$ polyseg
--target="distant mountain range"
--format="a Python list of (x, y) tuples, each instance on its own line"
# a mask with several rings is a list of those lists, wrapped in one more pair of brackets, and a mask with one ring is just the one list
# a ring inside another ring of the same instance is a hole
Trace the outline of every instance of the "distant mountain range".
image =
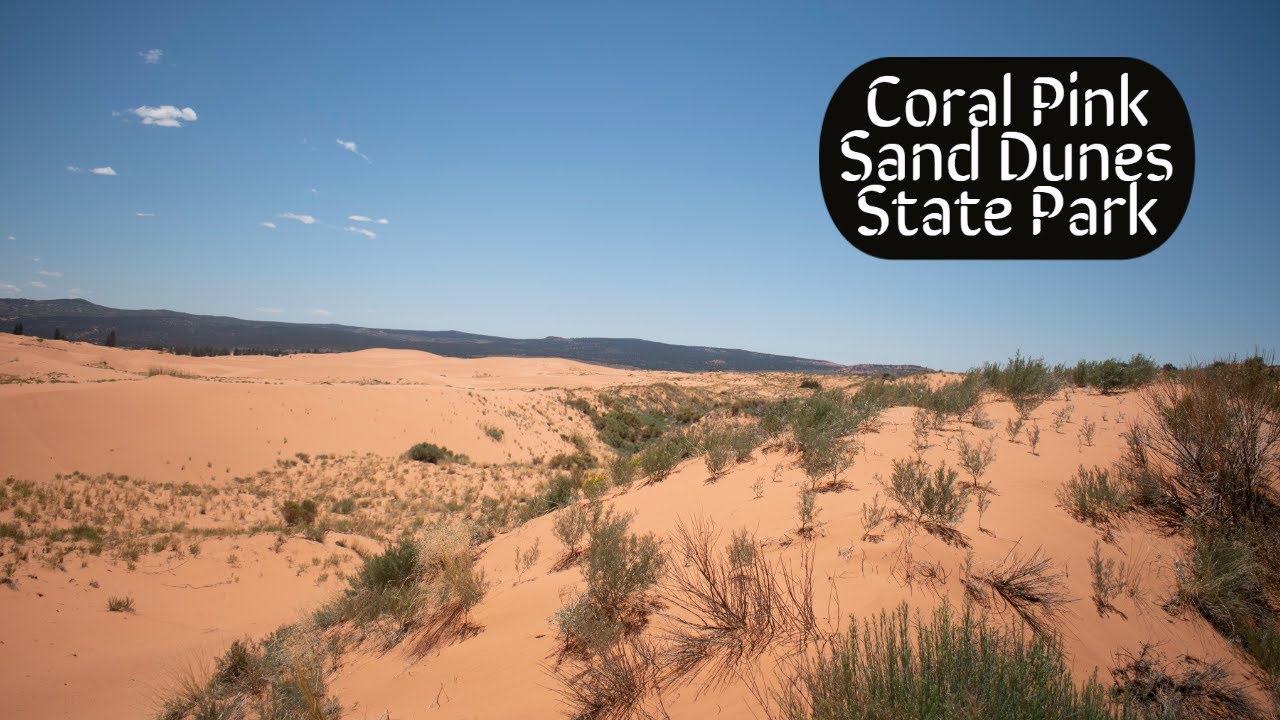
[(0, 299), (0, 332), (7, 332), (20, 321), (26, 335), (50, 338), (59, 330), (66, 339), (102, 344), (113, 330), (119, 347), (162, 349), (185, 354), (212, 355), (240, 352), (279, 354), (297, 352), (341, 352), (375, 348), (413, 349), (456, 358), (505, 357), (555, 357), (614, 367), (687, 372), (716, 371), (775, 371), (818, 374), (903, 375), (926, 370), (918, 365), (843, 364), (734, 349), (676, 345), (630, 338), (568, 338), (514, 339), (457, 332), (378, 329), (332, 324), (310, 324), (248, 320), (219, 316), (197, 315), (167, 310), (132, 310), (103, 307), (82, 299), (46, 300)]

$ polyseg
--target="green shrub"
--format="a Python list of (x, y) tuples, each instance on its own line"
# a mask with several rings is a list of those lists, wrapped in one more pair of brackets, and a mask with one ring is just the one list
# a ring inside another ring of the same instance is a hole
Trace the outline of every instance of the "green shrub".
[(781, 698), (783, 715), (793, 720), (852, 720), (980, 718), (984, 720), (1068, 719), (1075, 720), (1109, 720), (1116, 716), (1103, 687), (1093, 678), (1077, 688), (1059, 644), (1051, 638), (1026, 633), (1019, 627), (1005, 629), (989, 624), (968, 605), (958, 614), (945, 602), (927, 623), (921, 616), (913, 624), (905, 604), (893, 613), (882, 612), (874, 622), (867, 622), (860, 633), (855, 622), (845, 637), (806, 668)]
[(20, 526), (15, 523), (0, 523), (0, 538), (8, 538), (20, 543), (25, 541), (26, 537)]
[(922, 523), (954, 526), (961, 521), (969, 501), (969, 491), (957, 482), (959, 472), (947, 467), (945, 461), (935, 470), (923, 459), (893, 460), (893, 471), (886, 492), (907, 511), (911, 519)]
[(1056, 494), (1059, 504), (1076, 520), (1098, 526), (1106, 525), (1129, 509), (1131, 501), (1129, 492), (1121, 488), (1118, 482), (1112, 479), (1109, 470), (1096, 466), (1090, 470), (1081, 465), (1076, 473), (1058, 489)]
[(301, 501), (290, 500), (285, 502), (280, 509), (285, 525), (291, 527), (300, 526), (309, 526), (314, 523), (318, 515), (318, 507), (314, 500), (308, 498)]
[(360, 571), (351, 581), (352, 589), (380, 591), (395, 586), (405, 585), (414, 579), (418, 570), (419, 546), (410, 539), (404, 538), (384, 549), (383, 553), (365, 558)]
[(791, 404), (786, 414), (787, 424), (790, 430), (793, 449), (800, 454), (799, 465), (812, 483), (826, 476), (835, 477), (852, 462), (852, 455), (846, 437), (853, 434), (872, 418), (874, 412), (870, 406), (854, 403), (841, 391), (817, 391), (811, 395)]
[(996, 455), (993, 438), (988, 438), (984, 441), (971, 444), (966, 436), (960, 436), (958, 453), (961, 467), (970, 475), (975, 486), (980, 484), (981, 478), (994, 461)]
[(1070, 382), (1078, 387), (1094, 387), (1106, 394), (1139, 387), (1153, 381), (1159, 375), (1154, 361), (1141, 354), (1136, 354), (1127, 361), (1116, 359), (1109, 359), (1101, 362), (1081, 360), (1066, 374)]
[(996, 363), (986, 363), (980, 371), (983, 381), (992, 389), (1013, 403), (1019, 414), (1025, 416), (1055, 394), (1059, 386), (1058, 379), (1042, 358), (1025, 358), (1018, 352), (1004, 364)]
[(577, 471), (595, 468), (598, 464), (598, 460), (593, 454), (585, 452), (578, 452), (573, 454), (559, 453), (552, 457), (548, 462), (548, 467), (552, 469), (570, 471)]
[(657, 440), (646, 445), (636, 456), (637, 468), (642, 476), (650, 482), (656, 482), (666, 479), (679, 465), (685, 459), (691, 456), (694, 450), (693, 444), (683, 435), (674, 435)]
[(628, 487), (634, 482), (637, 470), (637, 464), (631, 455), (619, 453), (609, 459), (606, 467), (607, 475), (612, 485), (619, 487)]
[(589, 529), (589, 538), (582, 569), (586, 585), (585, 590), (565, 605), (556, 615), (556, 623), (566, 649), (580, 656), (599, 655), (636, 627), (647, 613), (642, 594), (656, 583), (665, 561), (656, 538), (651, 533), (639, 537), (629, 532), (631, 515), (617, 514), (610, 508), (603, 511)]
[(801, 382), (799, 387), (802, 389), (819, 390), (823, 389), (820, 382), (814, 379), (806, 379)]
[(496, 442), (501, 442), (503, 439), (505, 434), (503, 430), (494, 426), (487, 426), (484, 431), (489, 438)]
[(354, 512), (356, 505), (354, 498), (343, 498), (345, 499), (335, 500), (331, 506), (330, 511), (335, 514), (344, 515), (349, 515)]
[(406, 454), (407, 459), (430, 464), (447, 464), (451, 462), (461, 462), (465, 461), (465, 456), (457, 454), (444, 447), (426, 442), (421, 442), (411, 447)]
[(578, 550), (578, 545), (587, 533), (591, 520), (590, 512), (584, 504), (575, 504), (558, 512), (552, 522), (552, 533), (564, 547), (568, 554), (575, 554)]

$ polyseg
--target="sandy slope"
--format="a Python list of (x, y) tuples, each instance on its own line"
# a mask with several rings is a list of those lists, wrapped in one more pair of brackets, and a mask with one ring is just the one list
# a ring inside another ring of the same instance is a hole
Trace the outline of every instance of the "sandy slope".
[[(231, 488), (233, 477), (269, 468), (299, 453), (397, 455), (418, 440), (431, 440), (472, 456), (476, 469), (430, 475), (430, 483), (486, 483), (484, 463), (527, 462), (568, 448), (562, 434), (590, 431), (582, 417), (563, 407), (560, 391), (659, 381), (768, 393), (794, 384), (794, 377), (726, 375), (695, 376), (610, 370), (561, 360), (447, 359), (409, 351), (366, 351), (341, 355), (196, 359), (0, 336), (0, 413), (0, 474), (53, 488), (56, 472), (123, 473), (153, 481)], [(0, 692), (12, 717), (138, 717), (172, 668), (208, 662), (238, 636), (261, 636), (335, 594), (357, 560), (333, 535), (319, 543), (261, 535), (206, 538), (197, 557), (179, 551), (145, 555), (133, 569), (116, 559), (79, 555), (40, 564), (39, 547), (11, 587), (0, 587)], [(980, 528), (972, 505), (960, 529), (970, 539), (975, 567), (1039, 548), (1065, 568), (1074, 602), (1062, 630), (1075, 671), (1082, 677), (1110, 667), (1113, 653), (1149, 641), (1164, 643), (1166, 652), (1232, 661), (1230, 648), (1199, 619), (1170, 616), (1159, 607), (1171, 592), (1177, 543), (1135, 526), (1123, 527), (1102, 554), (1139, 569), (1140, 597), (1117, 600), (1119, 613), (1101, 617), (1090, 600), (1088, 560), (1100, 533), (1071, 519), (1054, 501), (1054, 491), (1079, 465), (1108, 464), (1118, 456), (1121, 431), (1141, 412), (1134, 396), (1107, 397), (1076, 392), (1072, 422), (1056, 434), (1049, 415), (1066, 401), (1055, 399), (1035, 412), (1044, 433), (1037, 455), (999, 430), (967, 430), (971, 437), (996, 436), (997, 458), (987, 477), (998, 491)], [(418, 658), (408, 643), (386, 652), (365, 650), (346, 656), (332, 686), (352, 718), (554, 717), (561, 713), (549, 668), (555, 645), (551, 619), (564, 591), (580, 583), (578, 570), (551, 571), (560, 553), (547, 515), (490, 541), (481, 558), (492, 587), (473, 615), (483, 632)], [(852, 488), (817, 496), (822, 528), (813, 545), (820, 612), (833, 621), (853, 613), (861, 618), (905, 600), (925, 610), (945, 596), (959, 602), (965, 551), (920, 532), (911, 541), (912, 560), (938, 562), (947, 576), (938, 582), (903, 580), (905, 528), (887, 529), (881, 542), (862, 541), (861, 509), (878, 491), (877, 476), (888, 477), (893, 459), (911, 455), (911, 408), (886, 411), (846, 477)], [(790, 457), (765, 451), (711, 483), (702, 460), (688, 461), (666, 481), (610, 496), (618, 509), (636, 513), (633, 528), (666, 536), (680, 518), (707, 516), (726, 533), (743, 526), (768, 542), (770, 551), (794, 558), (805, 544), (795, 540), (797, 489), (802, 477)], [(666, 699), (672, 717), (758, 717), (741, 683), (700, 694), (689, 688)], [(955, 464), (954, 427), (933, 434), (925, 458)], [(419, 481), (393, 464), (377, 465), (365, 482), (400, 483), (408, 494)], [(518, 583), (512, 558), (536, 540), (542, 551), (538, 563)], [(107, 613), (106, 597), (122, 593), (136, 598), (136, 614)], [(1093, 446), (1080, 444), (1077, 434), (1085, 416), (1098, 425)], [(1007, 403), (988, 406), (998, 429), (1013, 412)], [(348, 465), (322, 466), (313, 472), (361, 476)], [(189, 377), (146, 376), (152, 367), (170, 368)], [(229, 493), (209, 513), (229, 518)], [(499, 443), (483, 433), (491, 425), (505, 431)], [(269, 482), (296, 482), (282, 474)]]

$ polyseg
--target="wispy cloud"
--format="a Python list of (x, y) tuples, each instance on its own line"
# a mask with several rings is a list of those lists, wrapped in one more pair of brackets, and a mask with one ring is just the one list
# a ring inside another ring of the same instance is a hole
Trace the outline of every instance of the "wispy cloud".
[(279, 314), (284, 312), (284, 310), (280, 308), (270, 307), (263, 307), (261, 306), (254, 309), (257, 313), (272, 314)]
[(362, 158), (371, 164), (371, 161), (369, 157), (361, 152), (360, 151), (356, 142), (339, 139), (335, 140), (340, 147)]
[(44, 282), (38, 281), (29, 281), (28, 285), (35, 288), (42, 289), (47, 288), (47, 286)]
[(331, 312), (325, 309), (319, 308), (315, 308), (310, 311), (311, 315), (322, 317), (329, 317), (333, 314)]
[(301, 214), (290, 212), (287, 212), (277, 215), (281, 218), (295, 220), (302, 223), (302, 224), (309, 225), (316, 223), (316, 219), (312, 216), (307, 214)]
[(269, 221), (262, 221), (257, 224), (261, 227), (272, 229), (276, 229), (276, 223)]
[(147, 218), (156, 216), (154, 212), (135, 212), (135, 215), (140, 218)]
[(390, 224), (388, 218), (381, 218), (375, 219), (371, 217), (363, 215), (349, 215), (347, 219), (354, 222), (371, 223), (382, 225)]
[(72, 288), (67, 291), (68, 297), (76, 297), (80, 296), (93, 294), (93, 291), (89, 290), (85, 290), (80, 288)]
[(7, 236), (7, 240), (11, 241), (15, 241), (16, 240), (16, 236), (12, 234), (11, 234)]
[(117, 176), (118, 174), (112, 167), (107, 166), (91, 168), (87, 170), (79, 166), (73, 165), (64, 166), (67, 171), (77, 174), (89, 173), (94, 175), (107, 176)]
[(41, 269), (35, 272), (34, 274), (41, 276), (53, 278), (59, 278), (63, 277), (63, 273), (56, 271), (49, 271)]
[(20, 288), (15, 285), (5, 282), (0, 282), (0, 292), (7, 293), (15, 293), (20, 292)]
[(374, 232), (365, 228), (353, 226), (348, 226), (343, 229), (345, 230), (354, 233), (362, 235), (370, 239), (374, 239), (378, 236)]
[(198, 118), (197, 113), (190, 107), (179, 108), (172, 105), (164, 105), (156, 107), (146, 106), (140, 106), (129, 110), (141, 120), (143, 124), (164, 127), (183, 127), (182, 122), (195, 122)]
[(162, 49), (148, 49), (150, 50), (141, 51), (137, 54), (143, 58), (145, 63), (150, 64), (158, 64), (161, 62), (164, 52)]

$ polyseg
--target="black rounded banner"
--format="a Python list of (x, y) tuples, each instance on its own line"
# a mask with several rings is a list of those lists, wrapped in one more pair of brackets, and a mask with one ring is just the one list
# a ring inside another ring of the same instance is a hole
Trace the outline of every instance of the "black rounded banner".
[(820, 135), (819, 169), (823, 195), (833, 223), (851, 244), (870, 255), (887, 259), (1130, 259), (1149, 253), (1164, 243), (1178, 226), (1188, 206), (1194, 178), (1194, 138), (1187, 108), (1173, 83), (1154, 66), (1134, 58), (881, 58), (860, 66), (843, 80), (829, 103)]

